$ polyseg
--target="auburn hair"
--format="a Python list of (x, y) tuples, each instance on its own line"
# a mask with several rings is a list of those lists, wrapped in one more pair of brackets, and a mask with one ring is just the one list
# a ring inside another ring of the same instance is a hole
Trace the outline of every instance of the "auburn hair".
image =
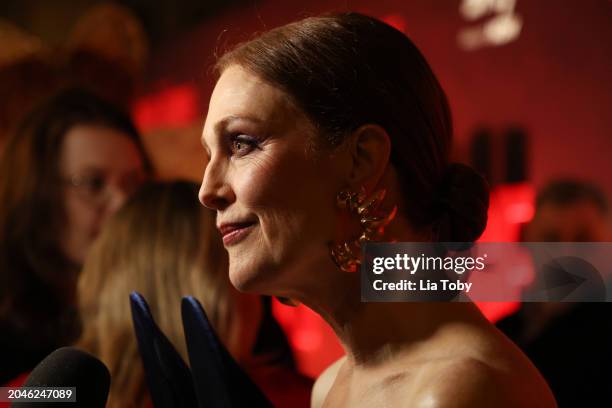
[(295, 104), (304, 111), (318, 130), (322, 141), (332, 147), (340, 145), (347, 136), (364, 124), (376, 124), (385, 129), (391, 140), (391, 162), (399, 176), (405, 201), (405, 214), (416, 229), (434, 228), (436, 239), (443, 241), (474, 241), (482, 232), (486, 224), (488, 203), (488, 188), (483, 179), (469, 167), (450, 163), (452, 132), (451, 114), (445, 93), (423, 55), (407, 36), (389, 25), (374, 18), (357, 13), (350, 12), (308, 18), (273, 29), (228, 51), (217, 61), (216, 68), (220, 74), (230, 66), (237, 65), (285, 91)]

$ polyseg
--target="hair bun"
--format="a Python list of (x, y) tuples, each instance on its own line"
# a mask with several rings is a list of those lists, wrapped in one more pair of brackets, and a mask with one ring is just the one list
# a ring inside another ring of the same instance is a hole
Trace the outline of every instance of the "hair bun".
[(488, 184), (484, 178), (472, 168), (466, 165), (458, 163), (453, 163), (449, 167), (442, 183), (437, 200), (440, 209), (439, 216), (435, 224), (436, 240), (443, 242), (472, 242), (479, 238), (487, 225), (487, 214), (489, 203), (489, 189)]

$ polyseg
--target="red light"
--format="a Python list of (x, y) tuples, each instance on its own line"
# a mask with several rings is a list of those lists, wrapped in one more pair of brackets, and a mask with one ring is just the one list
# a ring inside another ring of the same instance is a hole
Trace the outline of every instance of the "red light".
[[(487, 228), (479, 240), (483, 242), (515, 242), (519, 239), (521, 226), (533, 218), (534, 210), (535, 190), (531, 184), (525, 183), (500, 185), (491, 191)], [(495, 322), (517, 310), (521, 303), (515, 302), (477, 302), (476, 304), (488, 320)]]
[(494, 323), (518, 310), (521, 302), (475, 302), (476, 306), (478, 307), (488, 320)]
[(299, 370), (306, 375), (315, 378), (328, 366), (345, 353), (333, 331), (321, 317), (313, 311), (305, 306), (290, 307), (282, 304), (274, 299), (272, 306), (273, 314), (284, 330), (292, 346)]
[(400, 14), (393, 13), (395, 14), (390, 14), (383, 17), (382, 20), (386, 23), (390, 25), (400, 31), (404, 33), (406, 33), (407, 24), (405, 18)]
[(184, 127), (193, 123), (198, 119), (199, 104), (198, 101), (198, 94), (194, 86), (185, 84), (169, 87), (155, 94), (145, 96), (139, 99), (133, 106), (133, 115), (136, 123), (141, 131), (147, 131), (156, 129)]
[(534, 210), (535, 190), (532, 185), (525, 183), (517, 183), (498, 186), (491, 191), (487, 227), (479, 241), (484, 242), (514, 242), (518, 240), (521, 226), (533, 218)]

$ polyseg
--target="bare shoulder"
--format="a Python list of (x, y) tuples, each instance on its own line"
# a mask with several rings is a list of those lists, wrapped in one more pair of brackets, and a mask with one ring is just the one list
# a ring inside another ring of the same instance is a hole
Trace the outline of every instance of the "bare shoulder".
[(336, 378), (341, 366), (346, 360), (346, 356), (343, 356), (328, 367), (323, 372), (317, 379), (313, 387), (311, 398), (311, 408), (320, 408), (325, 400)]
[(447, 361), (434, 362), (420, 379), (414, 397), (414, 406), (443, 407), (470, 407), (474, 408), (494, 406), (498, 408), (532, 406), (547, 408), (557, 407), (554, 398), (546, 385), (527, 381), (518, 374), (496, 368), (482, 361), (475, 358), (464, 357)]

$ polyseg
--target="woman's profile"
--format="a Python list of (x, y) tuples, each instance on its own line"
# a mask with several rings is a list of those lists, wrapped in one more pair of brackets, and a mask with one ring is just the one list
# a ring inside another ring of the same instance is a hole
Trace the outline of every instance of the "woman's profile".
[(470, 303), (360, 303), (359, 276), (352, 272), (359, 261), (358, 240), (421, 242), (471, 242), (477, 239), (486, 225), (488, 193), (484, 180), (468, 167), (449, 163), (452, 127), (446, 96), (421, 53), (404, 34), (373, 18), (354, 13), (347, 13), (306, 19), (274, 29), (226, 53), (217, 63), (219, 77), (212, 95), (202, 137), (207, 162), (200, 193), (201, 203), (217, 211), (217, 224), (229, 255), (229, 277), (238, 290), (271, 295), (303, 303), (321, 315), (332, 327), (346, 350), (346, 356), (326, 370), (316, 383), (311, 404), (316, 407), (431, 406), (501, 407), (528, 406), (551, 407), (556, 405), (548, 386), (529, 360)]

